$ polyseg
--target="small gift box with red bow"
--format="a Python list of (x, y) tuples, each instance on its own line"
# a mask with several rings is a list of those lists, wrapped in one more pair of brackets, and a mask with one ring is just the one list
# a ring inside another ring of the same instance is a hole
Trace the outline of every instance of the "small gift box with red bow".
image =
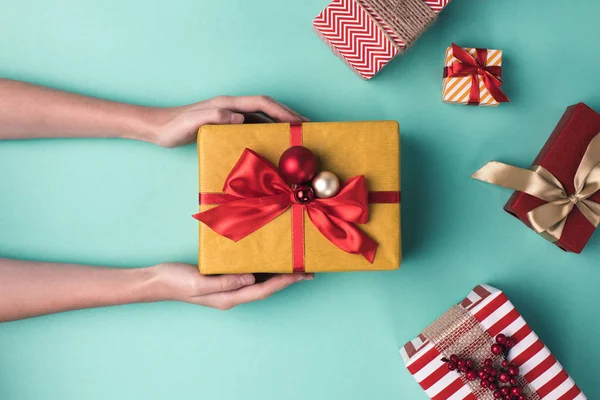
[(500, 88), (502, 84), (502, 50), (492, 50), (477, 48), (462, 48), (453, 43), (451, 47), (447, 48), (445, 56), (445, 65), (443, 75), (442, 99), (444, 102), (470, 105), (497, 106), (502, 102), (509, 102), (508, 98)]
[(200, 212), (194, 216), (199, 220), (199, 267), (202, 274), (362, 271), (394, 269), (399, 268), (401, 257), (400, 234), (400, 144), (398, 123), (394, 121), (365, 122), (222, 125), (207, 125), (200, 128), (197, 141), (199, 160)]
[(583, 103), (579, 103), (568, 108), (534, 162), (530, 169), (519, 168), (494, 161), (490, 162), (474, 174), (472, 178), (516, 190), (505, 206), (505, 210), (519, 219), (542, 236), (566, 251), (580, 253), (588, 242), (600, 222), (600, 115)]
[(588, 399), (527, 323), (502, 291), (487, 285), (476, 286), (459, 304), (452, 307), (400, 350), (407, 368), (432, 400), (492, 400), (497, 399), (520, 400), (583, 400)]
[(364, 79), (370, 79), (374, 76), (397, 55), (403, 53), (435, 20), (439, 12), (446, 7), (450, 0), (334, 0), (314, 19), (313, 24), (314, 30), (331, 49), (333, 53), (343, 60), (354, 72)]

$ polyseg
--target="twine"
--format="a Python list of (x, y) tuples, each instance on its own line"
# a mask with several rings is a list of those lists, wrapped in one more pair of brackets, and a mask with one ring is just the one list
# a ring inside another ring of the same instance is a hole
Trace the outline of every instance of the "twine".
[[(492, 353), (490, 349), (495, 342), (493, 338), (482, 328), (478, 320), (461, 306), (455, 305), (425, 329), (422, 333), (444, 357), (448, 358), (455, 353), (460, 358), (467, 358), (472, 360), (477, 370), (482, 366), (485, 359), (490, 358), (497, 365), (502, 358)], [(479, 380), (469, 381), (461, 374), (462, 381), (469, 385), (473, 394), (480, 400), (494, 400), (493, 391), (480, 387)], [(519, 386), (523, 388), (523, 393), (527, 395), (529, 400), (540, 400), (539, 394), (529, 387), (528, 382), (520, 375), (517, 379)]]
[[(406, 45), (406, 48), (410, 47), (418, 38), (436, 19), (436, 13), (422, 0), (361, 0), (367, 5), (399, 36)], [(388, 38), (393, 45), (401, 52), (405, 50), (396, 44), (396, 42), (388, 36), (385, 30), (373, 16), (370, 16), (373, 20), (380, 28)]]

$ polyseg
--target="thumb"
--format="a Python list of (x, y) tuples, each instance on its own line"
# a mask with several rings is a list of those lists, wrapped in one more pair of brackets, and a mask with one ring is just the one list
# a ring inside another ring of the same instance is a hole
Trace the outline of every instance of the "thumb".
[(226, 109), (220, 108), (213, 108), (209, 109), (200, 111), (200, 115), (201, 125), (208, 124), (240, 124), (244, 122), (244, 115), (240, 113), (236, 113)]

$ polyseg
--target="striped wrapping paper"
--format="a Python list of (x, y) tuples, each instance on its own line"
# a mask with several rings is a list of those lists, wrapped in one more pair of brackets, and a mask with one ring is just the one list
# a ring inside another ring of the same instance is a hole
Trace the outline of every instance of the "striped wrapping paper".
[[(317, 34), (325, 41), (335, 54), (339, 57), (356, 73), (363, 78), (368, 80), (374, 76), (403, 49), (407, 47), (405, 42), (362, 0), (334, 0), (314, 19), (313, 26)], [(451, 0), (423, 0), (432, 9), (438, 14)]]
[[(530, 387), (536, 391), (542, 400), (583, 400), (587, 399), (572, 379), (528, 325), (502, 291), (487, 285), (479, 285), (459, 304), (480, 322), (481, 326), (493, 338), (500, 332), (517, 340), (516, 346), (509, 351), (508, 360), (519, 366), (521, 375), (530, 383)], [(408, 369), (432, 400), (476, 400), (477, 398), (471, 391), (470, 387), (456, 371), (449, 371), (446, 364), (441, 361), (442, 356), (434, 346), (424, 335), (422, 334), (405, 344), (400, 353)]]
[[(465, 77), (445, 77), (443, 80), (442, 101), (449, 103), (469, 104), (469, 94), (472, 83), (471, 75)], [(491, 95), (488, 90), (484, 85), (482, 78), (478, 75), (478, 79), (480, 90), (480, 101), (479, 105), (486, 106), (498, 106), (499, 104)], [(486, 66), (502, 66), (502, 50), (493, 50), (488, 50)], [(450, 67), (454, 61), (459, 61), (452, 55), (452, 47), (448, 47), (445, 54), (445, 66)], [(476, 53), (476, 48), (463, 48), (474, 57)]]

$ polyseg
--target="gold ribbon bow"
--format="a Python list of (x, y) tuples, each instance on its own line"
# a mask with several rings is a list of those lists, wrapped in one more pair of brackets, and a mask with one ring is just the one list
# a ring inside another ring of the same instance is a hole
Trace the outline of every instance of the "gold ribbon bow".
[(490, 162), (473, 174), (472, 178), (532, 195), (547, 202), (547, 203), (532, 210), (527, 214), (529, 222), (536, 232), (552, 242), (558, 241), (561, 236), (568, 216), (574, 207), (578, 208), (590, 223), (597, 227), (600, 223), (600, 204), (588, 198), (600, 189), (600, 133), (598, 133), (589, 144), (574, 177), (575, 192), (571, 194), (567, 193), (559, 180), (547, 170), (540, 166), (534, 166), (531, 170), (520, 168), (494, 161)]

